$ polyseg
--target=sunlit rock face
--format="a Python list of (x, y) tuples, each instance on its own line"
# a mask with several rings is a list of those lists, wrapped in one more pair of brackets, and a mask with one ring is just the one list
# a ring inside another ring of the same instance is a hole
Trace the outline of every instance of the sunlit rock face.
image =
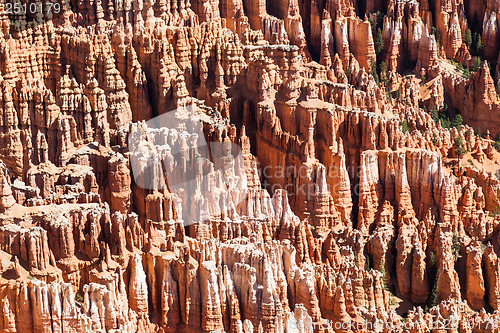
[(48, 13), (48, 2), (42, 1), (43, 12), (11, 13), (15, 4), (0, 0), (0, 149), (0, 332), (326, 332), (375, 331), (376, 324), (388, 331), (431, 332), (445, 324), (459, 322), (459, 332), (489, 332), (500, 319), (499, 221), (500, 199), (499, 145), (495, 141), (500, 133), (500, 99), (498, 95), (499, 7), (495, 1), (428, 0), (422, 1), (199, 0), (81, 1), (60, 2)]

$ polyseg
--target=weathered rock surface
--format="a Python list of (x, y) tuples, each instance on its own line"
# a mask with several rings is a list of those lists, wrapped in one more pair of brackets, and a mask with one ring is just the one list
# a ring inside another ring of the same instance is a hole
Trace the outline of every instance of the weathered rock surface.
[[(459, 318), (462, 332), (485, 332), (487, 320), (498, 321), (500, 299), (499, 232), (500, 182), (497, 170), (500, 160), (494, 140), (500, 132), (500, 99), (495, 88), (499, 46), (499, 5), (493, 1), (434, 0), (430, 1), (332, 1), (216, 0), (204, 1), (80, 1), (51, 21), (0, 12), (0, 332), (339, 332), (337, 323), (360, 322), (359, 332), (372, 331), (373, 323), (420, 324), (419, 332), (435, 331), (435, 319)], [(466, 29), (482, 32), (483, 54), (465, 44)], [(465, 124), (445, 129), (446, 121), (436, 121), (436, 113), (442, 118), (460, 113)], [(474, 69), (478, 55), (487, 59)], [(468, 71), (459, 69), (451, 60), (460, 62)], [(472, 319), (481, 323), (471, 328)]]

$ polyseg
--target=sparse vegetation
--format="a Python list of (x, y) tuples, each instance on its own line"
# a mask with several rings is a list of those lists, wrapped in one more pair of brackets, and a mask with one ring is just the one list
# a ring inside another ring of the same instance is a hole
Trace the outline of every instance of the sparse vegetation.
[(375, 40), (375, 50), (378, 57), (382, 52), (384, 48), (384, 43), (382, 33), (382, 31), (380, 27), (378, 27), (376, 31)]
[(437, 294), (438, 282), (440, 276), (440, 272), (439, 271), (436, 275), (436, 276), (433, 287), (430, 294), (427, 304), (424, 309), (425, 312), (429, 312), (427, 311), (438, 304), (438, 298)]
[(447, 115), (441, 115), (440, 120), (441, 126), (446, 129), (447, 129), (451, 127), (451, 123)]
[(478, 57), (482, 57), (483, 53), (483, 48), (482, 39), (481, 35), (477, 32), (475, 32), (473, 36), (472, 45), (473, 49)]
[(435, 133), (433, 133), (432, 142), (434, 145), (437, 145), (438, 141)]
[(481, 59), (478, 57), (476, 57), (474, 61), (473, 70), (475, 72), (476, 72), (480, 69), (481, 65)]
[(469, 49), (472, 44), (472, 34), (470, 29), (467, 29), (467, 30), (464, 35), (464, 39), (463, 40), (467, 47)]
[(470, 78), (470, 71), (468, 65), (464, 69), (464, 67), (461, 63), (457, 63), (451, 60), (450, 61), (451, 63), (456, 66), (457, 69), (462, 72), (467, 79)]
[(350, 68), (351, 67), (345, 66), (347, 67), (346, 70), (346, 75), (348, 79), (349, 84), (351, 82), (352, 72)]
[(439, 122), (441, 123), (441, 127), (446, 128), (446, 129), (451, 127), (451, 122), (449, 118), (448, 107), (448, 106), (445, 102), (443, 109), (443, 113), (442, 111), (439, 115), (438, 113)]
[(451, 126), (456, 128), (459, 129), (463, 122), (463, 119), (461, 115), (459, 114), (457, 114), (454, 118), (453, 122), (452, 122)]
[(431, 116), (435, 123), (437, 123), (439, 120), (439, 115), (436, 108), (435, 107), (432, 109)]
[(436, 262), (436, 260), (434, 252), (430, 252), (429, 259), (429, 265), (431, 269), (434, 268), (435, 268)]
[(495, 88), (496, 86), (496, 91), (499, 96), (500, 94), (500, 76), (498, 79), (497, 77), (497, 82)]
[(389, 291), (390, 293), (390, 289), (387, 282), (387, 275), (384, 267), (383, 266), (380, 268), (380, 272), (381, 272), (383, 276), (382, 280), (383, 279), (384, 286), (385, 290)]
[(380, 78), (383, 83), (385, 87), (387, 87), (389, 82), (388, 83), (387, 67), (385, 62), (383, 60), (379, 66)]
[(441, 47), (441, 35), (439, 31), (436, 27), (432, 27), (431, 30), (431, 34), (435, 36), (436, 41), (438, 48), (438, 54)]
[(375, 59), (372, 58), (370, 67), (371, 65), (370, 73), (375, 80), (378, 85), (380, 81), (377, 71), (377, 67)]
[(75, 301), (78, 303), (83, 303), (84, 299), (83, 300), (83, 296), (78, 293), (75, 296)]
[(500, 152), (500, 135), (499, 135), (496, 140), (493, 144), (494, 148), (498, 151)]
[(455, 262), (461, 257), (460, 252), (460, 241), (457, 234), (455, 232), (453, 235), (452, 242), (452, 246), (453, 254), (455, 261)]
[(379, 11), (376, 12), (377, 28), (383, 28), (383, 24), (384, 14)]
[(497, 206), (495, 206), (494, 210), (491, 212), (489, 214), (490, 217), (497, 217), (495, 216), (500, 215), (500, 208)]
[(387, 87), (386, 92), (387, 98), (390, 103), (392, 103), (392, 94), (388, 88)]
[(458, 156), (460, 158), (467, 152), (465, 148), (464, 149), (464, 144), (462, 139), (460, 136), (456, 136), (454, 140), (454, 146), (455, 152)]
[(402, 128), (402, 132), (405, 133), (407, 133), (409, 130), (408, 124), (405, 122), (401, 122), (400, 124)]
[(401, 89), (401, 87), (399, 87), (395, 94), (397, 95), (395, 97), (397, 101), (400, 101), (402, 96)]

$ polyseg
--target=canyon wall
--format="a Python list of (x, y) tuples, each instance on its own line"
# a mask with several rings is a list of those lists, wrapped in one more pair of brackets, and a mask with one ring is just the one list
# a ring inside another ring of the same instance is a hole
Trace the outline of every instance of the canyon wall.
[[(36, 19), (0, 11), (0, 332), (340, 332), (335, 323), (359, 322), (357, 331), (372, 331), (373, 324), (413, 327), (409, 332), (435, 332), (436, 318), (461, 321), (460, 332), (489, 332), (488, 323), (500, 320), (499, 258), (500, 157), (493, 139), (500, 133), (499, 98), (495, 88), (495, 63), (499, 49), (496, 6), (492, 1), (295, 1), (232, 0), (188, 1), (81, 1), (54, 17), (40, 15)], [(449, 60), (474, 64), (477, 54), (463, 42), (467, 28), (482, 30), (484, 55), (479, 67), (466, 74)], [(452, 127), (434, 119), (461, 113), (464, 123)]]

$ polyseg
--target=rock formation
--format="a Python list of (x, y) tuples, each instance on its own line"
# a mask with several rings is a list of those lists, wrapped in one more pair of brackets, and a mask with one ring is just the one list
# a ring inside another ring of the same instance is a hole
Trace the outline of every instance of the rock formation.
[[(498, 145), (500, 101), (497, 91), (500, 10), (494, 1), (428, 0), (313, 1), (235, 0), (184, 1), (70, 1), (58, 15), (18, 15), (1, 10), (0, 14), (0, 332), (351, 332), (342, 326), (355, 321), (359, 332), (371, 332), (375, 324), (413, 327), (410, 332), (435, 332), (436, 318), (461, 321), (459, 332), (488, 332), (487, 323), (500, 320), (499, 228), (500, 182)], [(466, 37), (468, 28), (475, 35), (471, 46)], [(477, 34), (482, 35), (482, 50), (478, 45)]]

